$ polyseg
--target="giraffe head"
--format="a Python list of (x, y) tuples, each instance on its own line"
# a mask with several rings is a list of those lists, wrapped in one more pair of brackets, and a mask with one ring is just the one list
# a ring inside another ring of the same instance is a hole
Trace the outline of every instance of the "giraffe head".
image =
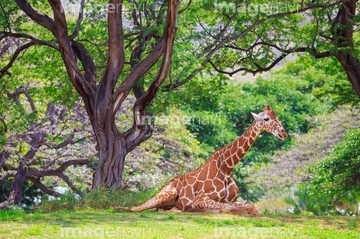
[(264, 112), (258, 113), (260, 114), (251, 113), (257, 123), (261, 129), (266, 131), (271, 134), (272, 134), (278, 138), (279, 140), (283, 140), (288, 136), (285, 130), (282, 125), (279, 121), (275, 113), (268, 104), (267, 106), (263, 105), (263, 106)]

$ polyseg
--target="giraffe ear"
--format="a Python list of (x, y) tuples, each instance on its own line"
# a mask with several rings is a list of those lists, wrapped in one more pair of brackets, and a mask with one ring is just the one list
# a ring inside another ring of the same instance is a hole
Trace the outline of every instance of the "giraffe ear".
[(264, 110), (264, 111), (271, 110), (272, 110), (270, 106), (271, 105), (262, 105), (262, 106)]
[(256, 114), (252, 112), (251, 113), (252, 115), (255, 120), (259, 120), (263, 118), (257, 114)]

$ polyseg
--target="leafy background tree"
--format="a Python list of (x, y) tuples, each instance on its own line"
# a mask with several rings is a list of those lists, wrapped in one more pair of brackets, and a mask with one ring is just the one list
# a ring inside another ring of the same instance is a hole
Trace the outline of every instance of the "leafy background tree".
[(348, 131), (344, 136), (344, 140), (336, 144), (332, 153), (322, 161), (314, 165), (309, 169), (309, 173), (313, 176), (310, 181), (301, 185), (300, 189), (298, 193), (300, 197), (300, 204), (305, 197), (309, 198), (318, 197), (318, 200), (311, 203), (304, 203), (305, 208), (312, 211), (317, 214), (321, 214), (334, 208), (334, 206), (348, 205), (349, 209), (354, 212), (359, 213), (358, 208), (358, 204), (360, 199), (359, 190), (359, 165), (360, 159), (359, 146), (359, 142), (360, 133), (358, 128)]

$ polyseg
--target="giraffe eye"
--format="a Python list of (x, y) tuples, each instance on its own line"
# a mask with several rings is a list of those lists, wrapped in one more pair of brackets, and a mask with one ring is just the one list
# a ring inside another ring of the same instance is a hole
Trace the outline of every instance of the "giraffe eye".
[(268, 121), (269, 119), (268, 115), (267, 117), (266, 115), (263, 119), (265, 120), (263, 121)]

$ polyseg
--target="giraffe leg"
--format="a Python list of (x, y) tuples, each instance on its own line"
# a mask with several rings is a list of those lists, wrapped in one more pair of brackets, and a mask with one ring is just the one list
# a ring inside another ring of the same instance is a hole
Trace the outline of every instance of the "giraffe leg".
[(226, 202), (230, 202), (234, 207), (231, 211), (231, 213), (238, 214), (244, 214), (255, 215), (259, 214), (259, 210), (258, 210), (257, 206), (256, 206), (252, 204), (246, 204), (246, 201), (240, 202), (237, 201), (239, 188), (237, 186), (235, 182), (232, 178), (230, 178), (229, 182), (229, 186), (228, 192), (229, 192), (226, 198), (225, 199)]
[(245, 214), (252, 215), (256, 215), (259, 213), (258, 209), (255, 205), (237, 202), (231, 203), (227, 203), (216, 201), (210, 198), (207, 195), (203, 194), (194, 198), (191, 208), (187, 208), (186, 211), (193, 212), (227, 212), (231, 213), (244, 215)]
[(215, 211), (222, 212), (230, 212), (233, 207), (230, 203), (225, 203), (213, 200), (208, 196), (206, 194), (202, 194), (197, 196), (193, 199), (193, 202), (190, 209), (189, 207), (187, 210), (187, 211), (191, 211), (195, 212), (199, 210), (203, 212), (206, 212), (207, 210), (211, 212)]
[(172, 184), (168, 184), (163, 187), (158, 194), (143, 204), (139, 206), (131, 207), (133, 208), (123, 207), (114, 207), (115, 211), (120, 209), (128, 211), (139, 212), (149, 209), (155, 208), (157, 209), (161, 208), (162, 209), (169, 209), (173, 207), (177, 196), (178, 196), (178, 193), (176, 189)]
[(222, 201), (227, 202), (235, 202), (237, 201), (239, 189), (232, 177), (231, 176), (228, 180), (227, 187), (227, 194), (226, 198), (222, 199)]
[(246, 204), (246, 200), (245, 202), (237, 202), (231, 203), (233, 206), (234, 207), (231, 211), (231, 213), (238, 214), (259, 215), (259, 210), (257, 206), (253, 204)]
[(175, 207), (173, 207), (168, 211), (175, 213), (179, 213), (183, 211), (178, 208), (174, 206)]

